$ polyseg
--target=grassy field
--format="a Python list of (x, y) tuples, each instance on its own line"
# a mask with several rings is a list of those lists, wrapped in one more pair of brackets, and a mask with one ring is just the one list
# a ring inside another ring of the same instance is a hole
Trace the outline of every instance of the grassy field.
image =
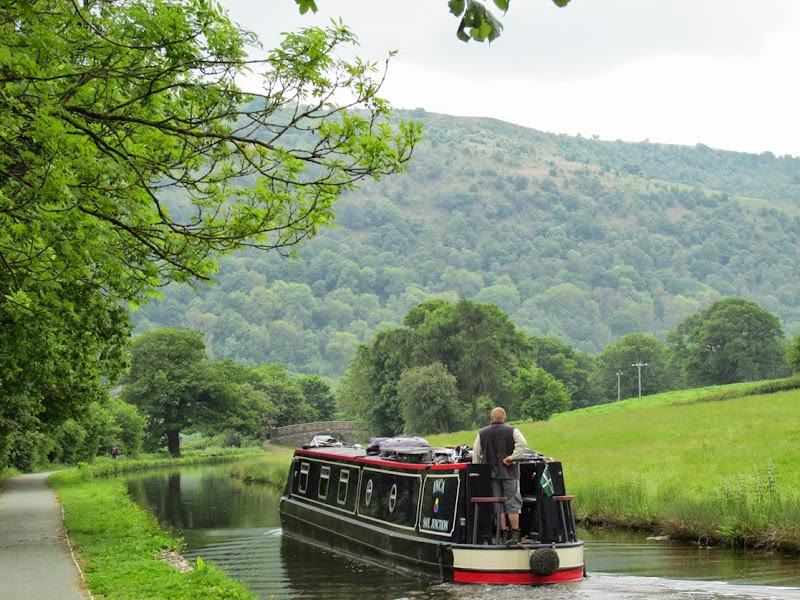
[[(568, 493), (576, 495), (577, 517), (592, 522), (639, 527), (678, 538), (751, 547), (800, 551), (800, 469), (796, 468), (800, 453), (800, 390), (746, 396), (754, 385), (741, 385), (670, 393), (565, 413), (547, 422), (517, 423), (530, 447), (563, 462)], [(433, 445), (473, 443), (476, 431), (429, 437)]]
[[(517, 423), (530, 447), (563, 462), (568, 493), (575, 495), (578, 518), (610, 525), (639, 527), (680, 539), (800, 552), (800, 471), (797, 467), (800, 444), (800, 389), (757, 394), (766, 390), (794, 386), (790, 385), (746, 384), (663, 394), (565, 413), (547, 422)], [(89, 587), (97, 599), (254, 598), (250, 592), (211, 565), (192, 564), (193, 570), (183, 573), (168, 561), (157, 559), (163, 551), (180, 551), (180, 541), (161, 532), (155, 520), (132, 503), (120, 480), (95, 476), (163, 465), (163, 460), (143, 461), (101, 460), (96, 464), (51, 476), (64, 507), (66, 527), (79, 552)], [(233, 476), (283, 487), (293, 449), (285, 448), (245, 458), (230, 467)], [(432, 445), (473, 444), (476, 430), (428, 437)], [(187, 464), (232, 458), (208, 455), (185, 458)]]

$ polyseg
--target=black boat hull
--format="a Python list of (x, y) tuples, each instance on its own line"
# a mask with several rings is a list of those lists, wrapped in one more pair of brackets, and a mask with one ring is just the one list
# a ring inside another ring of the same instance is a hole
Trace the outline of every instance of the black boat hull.
[[(343, 452), (302, 450), (296, 453), (285, 492), (280, 501), (280, 515), (284, 535), (335, 550), (354, 558), (415, 576), (453, 582), (499, 584), (540, 584), (580, 580), (584, 575), (583, 543), (575, 538), (569, 497), (545, 498), (527, 497), (536, 507), (526, 517), (528, 537), (519, 545), (509, 546), (493, 542), (492, 499), (481, 493), (488, 475), (483, 465), (457, 464), (401, 464)], [(531, 471), (533, 479), (539, 471)]]

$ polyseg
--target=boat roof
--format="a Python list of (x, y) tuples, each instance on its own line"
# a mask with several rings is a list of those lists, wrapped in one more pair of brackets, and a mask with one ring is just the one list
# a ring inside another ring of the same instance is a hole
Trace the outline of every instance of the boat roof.
[(451, 453), (450, 449), (441, 448), (407, 449), (392, 455), (384, 456), (377, 454), (368, 454), (365, 449), (347, 446), (341, 447), (331, 447), (299, 448), (295, 451), (295, 455), (331, 460), (331, 459), (383, 467), (397, 467), (412, 470), (422, 470), (426, 469), (441, 470), (448, 470), (465, 468), (469, 461), (459, 461), (451, 460), (438, 462), (436, 457), (441, 456), (445, 453)]
[[(366, 448), (341, 442), (329, 436), (320, 435), (313, 438), (310, 443), (295, 451), (295, 455), (313, 457), (329, 460), (336, 460), (411, 470), (427, 469), (442, 470), (462, 469), (472, 462), (472, 448), (466, 445), (442, 447), (432, 447), (426, 439), (412, 436), (388, 437), (375, 437), (370, 439)], [(548, 461), (545, 457), (538, 452), (526, 449), (522, 461)]]

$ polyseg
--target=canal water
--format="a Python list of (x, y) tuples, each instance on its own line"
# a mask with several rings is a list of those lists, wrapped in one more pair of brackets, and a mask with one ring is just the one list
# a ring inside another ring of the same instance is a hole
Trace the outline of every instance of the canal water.
[(186, 542), (185, 557), (192, 562), (199, 556), (220, 566), (264, 599), (348, 600), (355, 597), (367, 600), (475, 600), (479, 599), (506, 600), (765, 600), (800, 600), (800, 558), (769, 554), (737, 553), (729, 550), (649, 539), (642, 535), (603, 531), (581, 531), (581, 536), (586, 542), (586, 562), (589, 576), (582, 582), (542, 587), (454, 585), (407, 577), (337, 555), (320, 547), (282, 537), (277, 509), (280, 492), (265, 486), (244, 484), (228, 476), (229, 467), (220, 465), (129, 477), (128, 486), (135, 501)]

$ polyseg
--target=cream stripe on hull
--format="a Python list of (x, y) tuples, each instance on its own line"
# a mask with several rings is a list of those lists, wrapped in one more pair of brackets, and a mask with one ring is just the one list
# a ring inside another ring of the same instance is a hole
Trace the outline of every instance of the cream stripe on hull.
[[(530, 570), (530, 557), (537, 548), (527, 548), (511, 549), (489, 546), (485, 548), (479, 547), (461, 548), (453, 547), (453, 568), (457, 569), (481, 571), (519, 571)], [(584, 549), (582, 545), (571, 547), (554, 547), (558, 555), (561, 570), (580, 568), (584, 567)], [(540, 546), (547, 548), (551, 546)]]

